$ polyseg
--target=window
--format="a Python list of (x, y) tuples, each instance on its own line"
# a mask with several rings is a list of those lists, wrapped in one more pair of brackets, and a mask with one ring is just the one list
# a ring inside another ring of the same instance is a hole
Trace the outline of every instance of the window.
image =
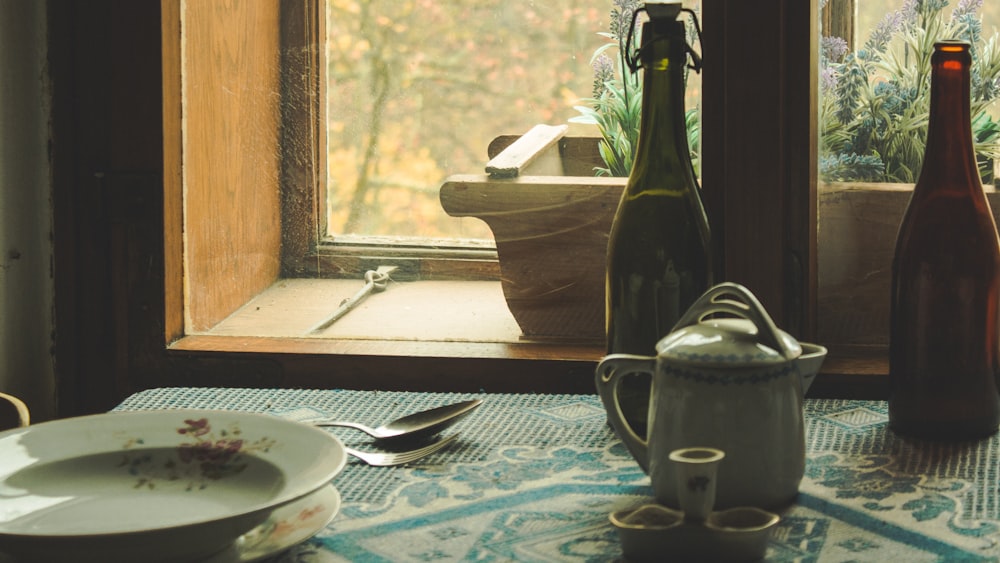
[(537, 124), (563, 124), (580, 115), (573, 107), (592, 95), (595, 81), (590, 62), (596, 49), (607, 44), (609, 14), (616, 8), (610, 0), (557, 1), (509, 0), (430, 2), (385, 0), (331, 0), (326, 3), (326, 22), (328, 155), (333, 165), (327, 167), (326, 236), (334, 242), (355, 241), (367, 235), (381, 236), (380, 243), (420, 243), (420, 238), (450, 238), (435, 243), (454, 246), (464, 239), (492, 239), (491, 233), (479, 219), (448, 217), (438, 200), (438, 190), (446, 176), (457, 173), (482, 173), (488, 144), (498, 135), (524, 133)]
[[(289, 212), (306, 219), (298, 225), (318, 241), (324, 202), (315, 196), (319, 177), (311, 172), (330, 164), (308, 160), (320, 152), (311, 144), (298, 143), (298, 158), (288, 158), (281, 138), (295, 128), (278, 129), (284, 107), (274, 103), (275, 93), (290, 87), (304, 97), (293, 107), (305, 117), (291, 122), (308, 130), (324, 120), (324, 108), (302, 86), (318, 79), (317, 61), (309, 55), (291, 76), (279, 56), (282, 46), (295, 45), (320, 24), (322, 2), (303, 0), (278, 3), (247, 3), (234, 6), (210, 3), (165, 4), (165, 129), (167, 157), (167, 337), (172, 351), (181, 354), (237, 353), (274, 358), (283, 366), (286, 384), (307, 384), (319, 372), (354, 370), (369, 378), (364, 384), (394, 389), (413, 381), (412, 369), (420, 369), (423, 388), (430, 377), (440, 376), (440, 387), (481, 386), (484, 379), (510, 387), (515, 379), (526, 387), (591, 391), (592, 366), (602, 350), (562, 343), (537, 344), (516, 341), (471, 342), (439, 340), (317, 339), (298, 337), (253, 337), (215, 333), (211, 329), (263, 292), (312, 271), (357, 272), (380, 258), (359, 253), (350, 260), (318, 254), (288, 252), (301, 238), (285, 239), (277, 226)], [(816, 199), (815, 120), (818, 41), (815, 32), (818, 4), (785, 0), (764, 6), (745, 3), (714, 3), (704, 7), (705, 59), (725, 59), (728, 64), (705, 70), (703, 113), (703, 186), (720, 251), (719, 263), (727, 278), (750, 286), (782, 326), (805, 339), (816, 334)], [(278, 183), (292, 175), (309, 190), (279, 197)], [(210, 41), (198, 46), (190, 33), (200, 30)], [(203, 73), (184, 67), (193, 63), (204, 65)], [(292, 318), (299, 312), (290, 306), (283, 313)], [(455, 261), (480, 260), (466, 255)], [(181, 28), (187, 43), (181, 50)]]
[[(1000, 4), (971, 2), (943, 3), (924, 2), (921, 14), (914, 11), (917, 4), (895, 0), (856, 3), (856, 25), (824, 26), (829, 34), (846, 33), (853, 42), (824, 39), (825, 52), (821, 109), (828, 116), (821, 125), (821, 138), (831, 146), (821, 147), (821, 175), (826, 177), (819, 189), (819, 339), (847, 350), (878, 353), (888, 345), (890, 268), (897, 230), (923, 156), (922, 136), (927, 122), (907, 117), (908, 107), (917, 107), (926, 96), (909, 103), (905, 91), (917, 91), (916, 87), (894, 94), (895, 83), (912, 83), (912, 76), (892, 69), (894, 61), (902, 62), (909, 73), (917, 67), (913, 39), (927, 30), (970, 38), (977, 47), (975, 60), (994, 71), (985, 71), (977, 78), (980, 101), (972, 106), (985, 110), (975, 122), (984, 153), (997, 152), (998, 127), (996, 121), (1000, 108), (995, 100), (1000, 88), (994, 73), (1000, 62), (1000, 52), (993, 47), (1000, 39), (995, 30), (1000, 18)], [(867, 49), (871, 57), (887, 63), (873, 62), (869, 88), (849, 89), (838, 64), (859, 49)], [(870, 115), (874, 107), (896, 117), (884, 120), (885, 126), (877, 129), (874, 136), (891, 140), (894, 133), (907, 142), (878, 145), (867, 151), (861, 149), (865, 115)], [(855, 2), (844, 0), (828, 0), (822, 13), (838, 23), (854, 15)], [(850, 111), (849, 101), (858, 99), (857, 117), (845, 127), (837, 112)], [(992, 169), (984, 155), (984, 182), (992, 182)], [(995, 213), (1000, 202), (991, 190), (988, 195)]]
[[(359, 322), (361, 334), (316, 338), (288, 324), (309, 326), (303, 314), (335, 309), (339, 300), (356, 292), (361, 283), (357, 275), (387, 256), (366, 250), (333, 256), (313, 244), (320, 239), (323, 161), (316, 132), (325, 118), (316, 85), (320, 72), (314, 49), (323, 3), (311, 0), (248, 3), (190, 2), (164, 3), (164, 98), (167, 345), (175, 356), (244, 353), (281, 355), (281, 365), (294, 373), (321, 364), (323, 373), (344, 365), (348, 379), (365, 374), (365, 384), (394, 389), (413, 381), (410, 370), (419, 370), (421, 379), (438, 378), (477, 389), (486, 381), (494, 381), (494, 389), (530, 386), (537, 389), (589, 390), (591, 364), (601, 352), (573, 342), (541, 346), (521, 342), (495, 281), (473, 283), (456, 290), (448, 280), (415, 284), (419, 291), (379, 323)], [(440, 261), (423, 261), (414, 268), (417, 277), (429, 269), (443, 277), (441, 264), (453, 261), (490, 275), (490, 260), (474, 254), (446, 251)], [(236, 312), (250, 313), (241, 330), (230, 330), (226, 322)], [(311, 280), (316, 272), (351, 275), (351, 279)], [(421, 290), (440, 283), (430, 301)], [(395, 328), (402, 318), (409, 323), (403, 335)], [(476, 382), (458, 383), (474, 372)], [(450, 335), (434, 332), (443, 325)], [(280, 230), (282, 222), (297, 228)], [(277, 300), (257, 306), (274, 295)]]
[(537, 123), (564, 123), (575, 114), (573, 102), (590, 95), (593, 81), (589, 71), (589, 57), (602, 40), (597, 34), (611, 7), (607, 0), (536, 2), (532, 0), (431, 2), (384, 0), (331, 0), (326, 3), (327, 113), (329, 158), (336, 164), (328, 167), (327, 235), (336, 240), (349, 235), (379, 235), (386, 241), (419, 238), (490, 239), (492, 235), (481, 221), (446, 216), (436, 196), (443, 179), (450, 174), (482, 172), (488, 143), (497, 135), (523, 133)]

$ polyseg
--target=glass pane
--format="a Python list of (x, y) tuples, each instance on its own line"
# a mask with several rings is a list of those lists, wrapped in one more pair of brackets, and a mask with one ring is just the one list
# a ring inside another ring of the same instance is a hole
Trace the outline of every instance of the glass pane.
[[(630, 13), (641, 2), (631, 0), (328, 0), (327, 24), (328, 86), (328, 235), (380, 235), (385, 243), (406, 238), (492, 239), (492, 235), (482, 220), (450, 218), (442, 209), (437, 194), (444, 177), (459, 173), (484, 174), (487, 145), (498, 135), (523, 134), (537, 124), (564, 124), (581, 114), (576, 108), (594, 95), (595, 75), (591, 62), (596, 50), (607, 43), (613, 13)], [(606, 51), (617, 60), (616, 49)]]
[[(963, 38), (973, 42), (972, 114), (984, 184), (995, 182), (995, 161), (1000, 152), (1000, 34), (1000, 2), (971, 0), (820, 0), (824, 35), (820, 50), (818, 265), (819, 282), (818, 339), (826, 344), (861, 350), (887, 346), (891, 268), (897, 230), (922, 164), (929, 103), (929, 55), (937, 38)], [(834, 28), (854, 34), (853, 44), (828, 32)]]
[(492, 238), (486, 225), (477, 219), (456, 219), (445, 215), (437, 198), (438, 189), (446, 176), (458, 173), (483, 173), (488, 143), (499, 134), (522, 134), (538, 123), (563, 124), (576, 113), (572, 106), (591, 94), (592, 80), (589, 63), (593, 50), (604, 41), (597, 33), (606, 27), (610, 3), (606, 0), (531, 1), (527, 0), (329, 0), (328, 9), (329, 233), (431, 237)]
[(997, 153), (996, 142), (1000, 138), (999, 109), (995, 101), (1000, 91), (1000, 42), (996, 30), (1000, 22), (1000, 3), (971, 0), (952, 2), (945, 0), (867, 0), (863, 1), (825, 0), (822, 5), (842, 9), (824, 14), (837, 20), (849, 17), (851, 8), (856, 9), (853, 46), (842, 37), (824, 36), (821, 46), (821, 60), (820, 173), (823, 180), (913, 183), (919, 173), (923, 152), (929, 96), (929, 54), (935, 40), (947, 38), (969, 40), (973, 45), (972, 109), (974, 134), (978, 140), (983, 179), (989, 183), (993, 178), (992, 159)]

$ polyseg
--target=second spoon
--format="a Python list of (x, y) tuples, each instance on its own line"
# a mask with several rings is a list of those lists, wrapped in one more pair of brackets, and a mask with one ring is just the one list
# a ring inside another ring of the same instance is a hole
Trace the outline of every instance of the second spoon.
[(408, 415), (375, 428), (354, 422), (345, 422), (339, 421), (315, 423), (315, 426), (326, 427), (345, 427), (359, 430), (381, 440), (412, 439), (426, 438), (439, 432), (453, 424), (483, 403), (481, 398), (438, 407)]

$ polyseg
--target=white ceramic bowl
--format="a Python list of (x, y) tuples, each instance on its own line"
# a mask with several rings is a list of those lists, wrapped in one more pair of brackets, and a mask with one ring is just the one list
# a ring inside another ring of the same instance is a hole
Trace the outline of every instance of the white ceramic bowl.
[(347, 462), (343, 446), (334, 436), (318, 428), (265, 415), (212, 410), (159, 410), (105, 414), (60, 420), (0, 433), (0, 551), (14, 555), (19, 560), (68, 560), (121, 561), (163, 561), (196, 560), (222, 550), (266, 519), (276, 507), (292, 502), (328, 484)]

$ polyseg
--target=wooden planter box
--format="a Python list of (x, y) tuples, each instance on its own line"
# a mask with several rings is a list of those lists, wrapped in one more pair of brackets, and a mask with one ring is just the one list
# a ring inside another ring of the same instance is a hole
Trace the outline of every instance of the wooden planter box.
[(455, 175), (447, 178), (440, 190), (440, 199), (445, 212), (454, 217), (476, 217), (486, 222), (494, 234), (498, 252), (503, 292), (510, 310), (526, 338), (605, 341), (605, 274), (606, 252), (611, 223), (627, 178), (594, 177), (594, 167), (601, 164), (597, 137), (563, 137), (566, 127), (538, 126), (524, 136), (502, 136), (494, 140), (489, 147), (489, 174)]

